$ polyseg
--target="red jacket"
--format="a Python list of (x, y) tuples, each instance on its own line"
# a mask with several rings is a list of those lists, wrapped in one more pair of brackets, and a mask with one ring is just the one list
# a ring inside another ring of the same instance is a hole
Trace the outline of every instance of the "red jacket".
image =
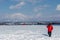
[(47, 28), (48, 28), (48, 32), (52, 32), (53, 28), (53, 26), (52, 25), (48, 25)]

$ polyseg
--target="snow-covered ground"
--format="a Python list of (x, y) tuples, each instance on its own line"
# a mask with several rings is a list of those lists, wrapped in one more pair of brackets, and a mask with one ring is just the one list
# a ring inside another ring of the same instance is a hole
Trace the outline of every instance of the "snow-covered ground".
[(60, 25), (53, 25), (54, 27), (54, 29), (52, 33), (52, 37), (48, 37), (47, 32), (47, 30), (46, 25), (13, 25), (9, 26), (5, 25), (1, 25), (0, 28), (0, 40), (60, 40)]

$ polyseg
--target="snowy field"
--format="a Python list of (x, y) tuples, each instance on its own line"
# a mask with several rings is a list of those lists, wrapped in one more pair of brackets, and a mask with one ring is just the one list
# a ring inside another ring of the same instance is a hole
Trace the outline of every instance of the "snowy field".
[(8, 25), (10, 26), (4, 25), (0, 25), (0, 40), (60, 40), (60, 25), (53, 25), (54, 27), (54, 29), (52, 33), (52, 37), (48, 37), (47, 32), (47, 30), (46, 25)]

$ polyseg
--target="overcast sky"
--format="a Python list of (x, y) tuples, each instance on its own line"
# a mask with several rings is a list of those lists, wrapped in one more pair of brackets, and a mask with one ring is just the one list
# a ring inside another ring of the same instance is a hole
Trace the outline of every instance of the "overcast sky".
[(60, 0), (0, 0), (0, 21), (60, 21)]

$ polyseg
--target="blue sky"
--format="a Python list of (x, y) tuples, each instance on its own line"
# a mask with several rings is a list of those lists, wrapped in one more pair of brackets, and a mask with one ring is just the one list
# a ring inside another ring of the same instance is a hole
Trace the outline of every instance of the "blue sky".
[(60, 0), (0, 0), (0, 21), (60, 21)]

